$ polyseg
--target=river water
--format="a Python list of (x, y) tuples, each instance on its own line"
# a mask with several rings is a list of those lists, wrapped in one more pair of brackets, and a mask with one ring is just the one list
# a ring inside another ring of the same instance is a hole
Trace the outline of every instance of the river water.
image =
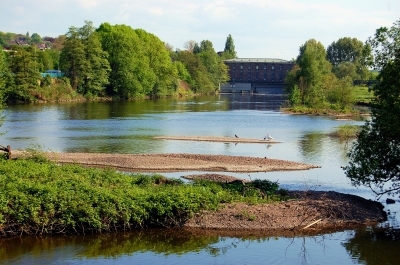
[[(267, 179), (279, 182), (283, 188), (301, 190), (330, 190), (358, 195), (368, 199), (376, 199), (369, 189), (352, 187), (341, 167), (347, 164), (347, 144), (329, 136), (339, 125), (346, 124), (362, 125), (365, 121), (361, 118), (346, 120), (323, 116), (290, 115), (282, 113), (279, 109), (284, 100), (278, 96), (232, 95), (209, 96), (150, 100), (17, 105), (9, 106), (5, 123), (0, 129), (6, 132), (0, 139), (0, 145), (11, 145), (13, 149), (40, 148), (47, 151), (68, 152), (133, 153), (191, 153), (233, 155), (274, 158), (315, 164), (322, 167), (308, 171), (245, 173), (225, 173), (245, 179)], [(0, 240), (0, 264), (7, 264), (400, 264), (400, 224), (400, 202), (398, 198), (396, 204), (386, 205), (384, 197), (379, 200), (385, 205), (385, 210), (389, 212), (388, 221), (376, 227), (362, 227), (353, 230), (337, 231), (316, 231), (311, 234), (278, 236), (255, 233), (247, 235), (222, 235), (211, 231), (195, 232), (158, 229), (99, 235), (34, 238), (28, 237), (5, 239)], [(281, 143), (275, 144), (241, 144), (162, 140), (155, 140), (153, 136), (235, 136), (262, 139), (269, 134)], [(183, 175), (201, 172), (170, 172), (163, 175), (178, 178)]]

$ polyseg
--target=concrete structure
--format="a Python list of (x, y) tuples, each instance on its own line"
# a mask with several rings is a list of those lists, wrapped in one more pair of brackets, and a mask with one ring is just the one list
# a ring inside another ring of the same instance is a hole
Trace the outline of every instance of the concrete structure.
[(232, 59), (224, 61), (229, 68), (230, 80), (226, 83), (220, 85), (220, 93), (248, 93), (271, 94), (284, 94), (284, 80), (287, 74), (287, 72), (291, 70), (295, 64), (286, 60), (269, 58), (241, 58), (236, 59)]

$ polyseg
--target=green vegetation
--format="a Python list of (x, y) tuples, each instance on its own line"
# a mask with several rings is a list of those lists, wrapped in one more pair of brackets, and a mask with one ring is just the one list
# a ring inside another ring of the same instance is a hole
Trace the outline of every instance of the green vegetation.
[(368, 44), (364, 45), (360, 40), (349, 38), (341, 38), (337, 42), (333, 42), (326, 50), (322, 44), (313, 39), (309, 40), (300, 47), (300, 52), (296, 61), (296, 65), (288, 74), (286, 78), (286, 91), (289, 96), (289, 110), (296, 112), (318, 114), (326, 114), (349, 113), (354, 112), (352, 105), (357, 102), (367, 103), (372, 97), (368, 92), (358, 87), (353, 87), (353, 81), (373, 79), (374, 75), (368, 70), (368, 66), (372, 59), (371, 50), (371, 45)]
[(360, 131), (360, 126), (347, 124), (342, 125), (338, 126), (336, 131), (330, 134), (331, 136), (339, 138), (340, 140), (346, 143), (346, 149), (348, 145), (348, 144), (351, 139), (356, 139), (358, 134)]
[(351, 111), (350, 105), (354, 102), (353, 87), (351, 78), (347, 77), (340, 79), (335, 76), (332, 72), (332, 66), (326, 58), (327, 57), (325, 49), (323, 45), (312, 38), (300, 47), (300, 53), (297, 58), (295, 67), (289, 72), (286, 78), (287, 87), (286, 91), (289, 95), (289, 105), (291, 111), (307, 113), (347, 113)]
[(374, 68), (381, 70), (377, 78), (379, 83), (372, 88), (372, 90), (375, 96), (371, 103), (371, 120), (366, 122), (358, 135), (358, 137), (349, 154), (350, 161), (345, 170), (347, 176), (355, 186), (363, 185), (369, 187), (378, 196), (385, 194), (396, 194), (400, 193), (400, 96), (400, 19), (390, 29), (385, 27), (377, 29), (374, 38), (370, 38), (368, 42), (375, 52)]
[[(125, 25), (111, 25), (105, 22), (96, 29), (91, 21), (85, 21), (85, 25), (80, 28), (72, 26), (66, 34), (54, 39), (46, 37), (42, 40), (38, 34), (27, 35), (9, 34), (0, 33), (0, 44), (10, 50), (6, 54), (1, 50), (0, 59), (0, 90), (7, 101), (30, 102), (39, 100), (52, 101), (81, 98), (95, 98), (100, 97), (125, 99), (187, 95), (196, 93), (207, 94), (213, 94), (218, 91), (220, 83), (225, 82), (229, 79), (227, 66), (222, 62), (226, 59), (236, 56), (232, 36), (228, 36), (224, 52), (217, 55), (210, 40), (202, 40), (200, 45), (193, 41), (188, 46), (188, 50), (183, 51), (177, 50), (173, 52), (171, 46), (163, 42), (156, 36), (141, 29), (134, 29)], [(60, 69), (68, 80), (60, 81), (54, 78), (43, 77), (39, 74), (51, 69)], [(8, 41), (19, 44), (8, 45)], [(46, 92), (40, 89), (45, 88), (51, 91)], [(57, 92), (61, 87), (62, 91)]]
[(356, 102), (359, 103), (364, 104), (368, 104), (373, 100), (374, 96), (373, 92), (368, 87), (362, 86), (354, 86), (353, 91), (355, 99)]
[(353, 80), (363, 80), (370, 79), (370, 74), (367, 66), (372, 62), (371, 47), (368, 43), (364, 45), (359, 39), (346, 37), (342, 38), (328, 46), (327, 51), (327, 59), (333, 65), (332, 71), (338, 79), (342, 78), (349, 77)]
[(235, 202), (264, 203), (273, 200), (278, 200), (286, 198), (278, 194), (278, 184), (259, 180), (244, 186), (240, 183), (223, 184), (206, 181), (200, 181), (187, 184), (177, 179), (168, 179), (159, 175), (124, 174), (109, 170), (86, 168), (75, 165), (67, 165), (61, 166), (47, 161), (37, 152), (33, 152), (32, 159), (6, 160), (0, 160), (0, 228), (2, 235), (75, 233), (79, 234), (156, 226), (167, 227), (175, 226), (180, 224), (202, 209), (217, 210), (221, 203)]

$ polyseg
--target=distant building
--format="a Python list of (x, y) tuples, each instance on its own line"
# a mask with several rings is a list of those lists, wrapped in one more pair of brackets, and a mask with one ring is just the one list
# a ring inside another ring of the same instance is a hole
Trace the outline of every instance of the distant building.
[(49, 76), (53, 78), (59, 77), (63, 77), (64, 76), (64, 72), (63, 74), (60, 70), (48, 70), (44, 73), (41, 73), (42, 77)]
[(222, 93), (248, 93), (271, 94), (284, 94), (284, 80), (287, 74), (293, 67), (295, 63), (281, 59), (265, 58), (239, 58), (237, 59), (232, 59), (224, 61), (229, 68), (230, 79), (227, 83), (221, 84), (220, 91)]

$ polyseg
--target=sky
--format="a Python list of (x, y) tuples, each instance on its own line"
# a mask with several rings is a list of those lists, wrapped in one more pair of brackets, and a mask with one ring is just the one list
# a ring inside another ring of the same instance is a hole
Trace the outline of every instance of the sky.
[(71, 26), (82, 27), (85, 20), (92, 21), (95, 28), (108, 21), (111, 25), (124, 24), (136, 29), (140, 28), (155, 35), (175, 49), (183, 50), (187, 41), (193, 40), (199, 43), (203, 40), (211, 40), (216, 51), (223, 51), (227, 37), (231, 33), (238, 58), (275, 58), (289, 60), (298, 56), (300, 46), (310, 39), (320, 41), (326, 48), (335, 41), (344, 37), (356, 38), (363, 42), (374, 35), (376, 30), (381, 27), (391, 27), (395, 21), (400, 20), (400, 0), (394, 0), (296, 0), (145, 0), (21, 0), (2, 3), (0, 10), (0, 31), (24, 34), (38, 33), (42, 37), (46, 36), (55, 37), (66, 33)]

